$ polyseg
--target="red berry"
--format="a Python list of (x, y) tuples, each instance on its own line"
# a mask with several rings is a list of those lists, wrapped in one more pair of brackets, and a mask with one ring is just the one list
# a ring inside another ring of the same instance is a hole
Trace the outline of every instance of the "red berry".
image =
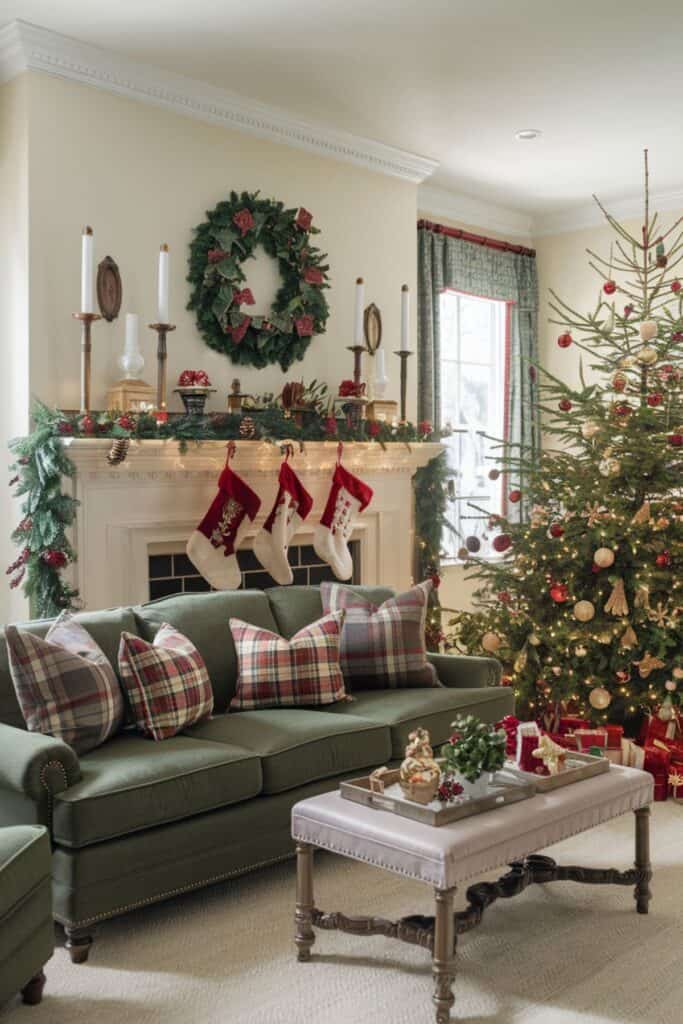
[(571, 333), (565, 332), (558, 337), (557, 342), (558, 346), (562, 348), (568, 348), (572, 343), (573, 339)]
[(513, 503), (518, 503), (521, 499), (521, 490), (512, 490), (509, 494), (509, 501)]
[(565, 412), (569, 412), (572, 408), (572, 403), (569, 399), (564, 399), (560, 400), (558, 404), (561, 411)]
[(127, 430), (133, 430), (135, 427), (135, 423), (133, 419), (126, 414), (125, 414), (118, 418), (117, 423), (120, 428)]
[(552, 537), (559, 538), (563, 536), (565, 531), (564, 527), (559, 523), (552, 523), (550, 526), (549, 531)]
[(654, 407), (658, 406), (662, 403), (663, 397), (661, 393), (653, 393), (647, 396), (647, 402), (649, 406)]
[(672, 292), (677, 293), (680, 291), (682, 286), (680, 281), (677, 279), (671, 283), (671, 288)]
[(611, 295), (616, 291), (617, 287), (616, 282), (612, 280), (608, 280), (603, 284), (603, 289), (606, 294)]
[(671, 557), (668, 551), (664, 551), (656, 556), (655, 563), (658, 568), (668, 568), (671, 564)]
[(624, 308), (624, 317), (627, 318), (630, 316), (634, 309), (633, 305), (629, 304), (627, 304)]
[(512, 540), (508, 534), (500, 534), (494, 538), (492, 545), (495, 551), (499, 553), (502, 553), (509, 549), (512, 544)]
[(683, 434), (678, 433), (674, 433), (669, 435), (667, 439), (669, 444), (674, 447), (679, 447), (683, 446)]

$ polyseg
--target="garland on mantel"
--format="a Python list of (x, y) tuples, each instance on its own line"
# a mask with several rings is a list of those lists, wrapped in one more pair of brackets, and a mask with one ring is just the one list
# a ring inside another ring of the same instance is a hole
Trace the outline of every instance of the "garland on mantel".
[[(11, 536), (20, 549), (19, 557), (7, 568), (11, 588), (22, 586), (30, 599), (32, 613), (40, 617), (52, 617), (64, 609), (78, 607), (78, 593), (64, 580), (61, 570), (77, 558), (65, 532), (74, 519), (77, 501), (62, 491), (62, 477), (71, 477), (75, 470), (63, 441), (67, 438), (98, 438), (178, 441), (181, 451), (186, 451), (190, 443), (241, 439), (260, 440), (275, 443), (287, 440), (298, 442), (329, 440), (376, 442), (382, 446), (440, 440), (427, 423), (392, 426), (388, 423), (362, 422), (356, 429), (343, 420), (314, 416), (300, 426), (276, 407), (251, 412), (247, 415), (215, 413), (205, 417), (179, 417), (160, 424), (150, 415), (103, 414), (70, 415), (37, 403), (33, 411), (34, 431), (29, 435), (12, 441), (10, 447), (16, 458), (11, 468), (10, 486), (16, 488), (15, 495), (22, 498), (22, 520)], [(445, 517), (447, 468), (445, 458), (438, 456), (416, 472), (414, 483), (416, 499), (416, 579), (430, 575), (438, 582), (441, 531)], [(432, 642), (436, 639), (436, 619), (430, 615)]]

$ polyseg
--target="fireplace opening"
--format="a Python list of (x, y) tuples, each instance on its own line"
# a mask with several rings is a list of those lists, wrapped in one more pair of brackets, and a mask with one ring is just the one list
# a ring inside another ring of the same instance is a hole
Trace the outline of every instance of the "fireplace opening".
[[(179, 550), (155, 552), (148, 555), (149, 575), (149, 599), (153, 600), (180, 593), (210, 592), (213, 588), (201, 575), (185, 553)], [(288, 554), (295, 585), (314, 585), (324, 581), (332, 581), (336, 579), (329, 565), (322, 562), (311, 545), (290, 545)], [(240, 589), (264, 589), (278, 585), (262, 567), (250, 549), (243, 549), (236, 553), (242, 577)], [(358, 585), (361, 581), (360, 544), (359, 540), (353, 540), (348, 543), (353, 563), (353, 576), (348, 582)]]

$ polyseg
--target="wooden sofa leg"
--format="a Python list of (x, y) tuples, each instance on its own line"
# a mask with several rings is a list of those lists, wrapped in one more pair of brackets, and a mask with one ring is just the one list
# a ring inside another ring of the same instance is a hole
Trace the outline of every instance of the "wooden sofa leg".
[(85, 963), (88, 959), (90, 948), (93, 942), (93, 937), (92, 933), (89, 929), (65, 927), (66, 942), (65, 944), (70, 956), (71, 962), (75, 964), (80, 964)]
[(41, 1002), (46, 979), (45, 973), (41, 970), (27, 983), (21, 991), (23, 1002), (28, 1005), (36, 1005)]

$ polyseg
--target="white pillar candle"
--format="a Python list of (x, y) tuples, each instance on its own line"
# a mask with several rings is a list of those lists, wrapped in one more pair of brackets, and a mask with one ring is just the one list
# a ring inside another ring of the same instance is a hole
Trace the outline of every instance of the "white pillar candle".
[(138, 314), (132, 313), (127, 313), (125, 319), (125, 346), (127, 350), (137, 349), (138, 344), (139, 319)]
[(403, 284), (401, 294), (401, 336), (400, 351), (410, 351), (409, 327), (410, 311), (410, 295), (408, 286)]
[(80, 312), (87, 313), (94, 313), (94, 241), (93, 232), (91, 226), (87, 226), (83, 229), (82, 237), (81, 280), (81, 307)]
[(160, 246), (158, 274), (158, 304), (157, 319), (159, 324), (169, 324), (169, 254), (168, 245), (164, 244)]
[(363, 345), (364, 341), (363, 319), (364, 315), (364, 283), (363, 278), (358, 277), (356, 283), (355, 309), (354, 326), (354, 345), (358, 346)]
[(385, 367), (385, 354), (383, 348), (378, 348), (375, 353), (375, 380), (378, 382), (384, 382), (386, 370)]

